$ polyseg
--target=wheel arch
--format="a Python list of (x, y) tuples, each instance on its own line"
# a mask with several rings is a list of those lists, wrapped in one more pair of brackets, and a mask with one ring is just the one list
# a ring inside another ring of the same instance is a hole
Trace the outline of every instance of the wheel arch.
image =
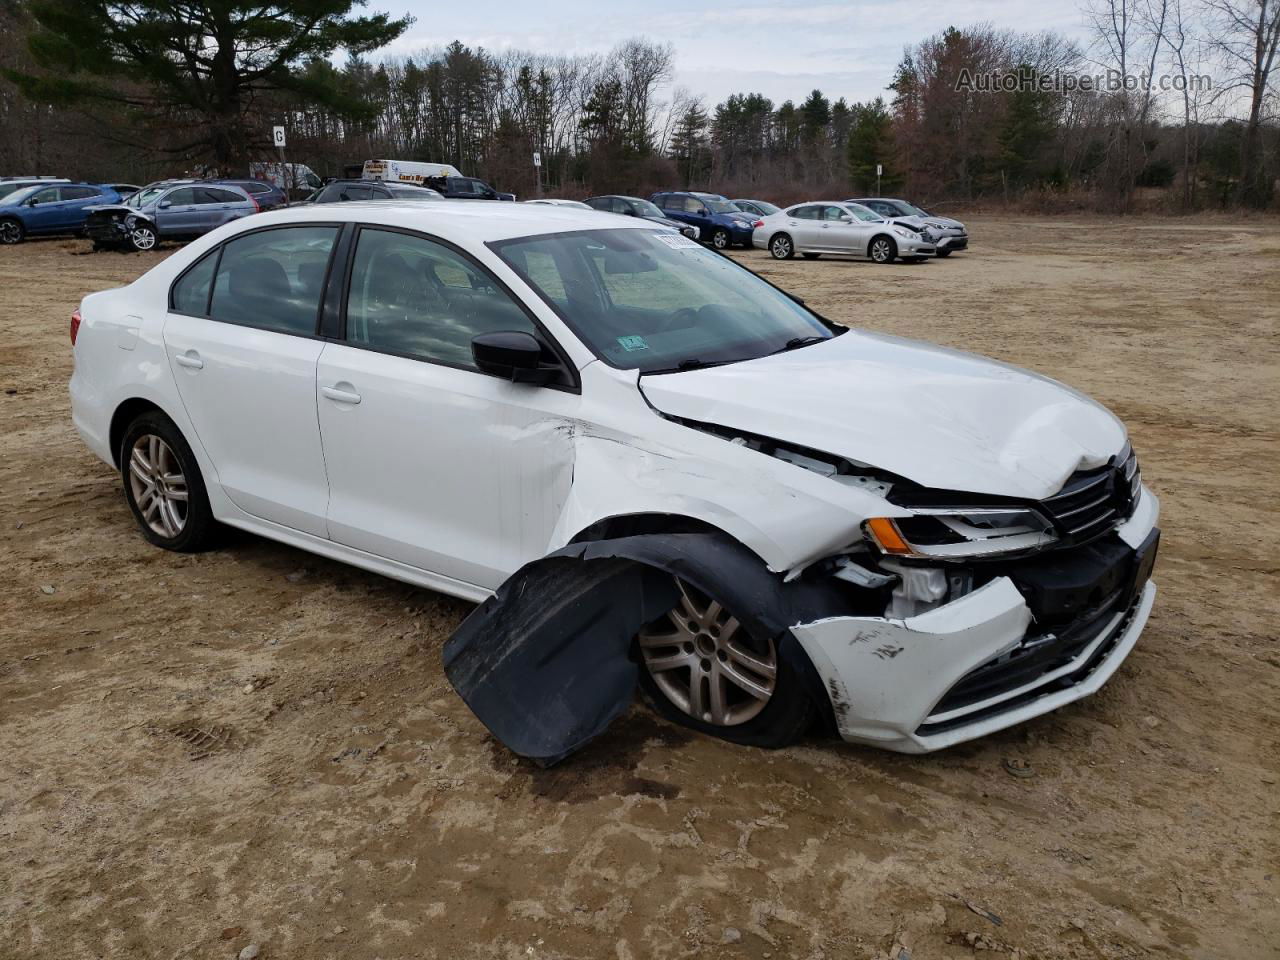
[(129, 424), (142, 414), (155, 410), (172, 420), (174, 419), (158, 404), (148, 399), (134, 396), (127, 399), (118, 405), (112, 415), (108, 434), (111, 454), (114, 465), (120, 468), (120, 447)]
[(891, 245), (893, 250), (893, 255), (896, 257), (898, 253), (898, 245), (895, 238), (889, 232), (879, 232), (873, 235), (868, 242), (867, 249), (867, 256), (870, 257), (871, 248), (878, 240), (883, 239), (887, 240)]

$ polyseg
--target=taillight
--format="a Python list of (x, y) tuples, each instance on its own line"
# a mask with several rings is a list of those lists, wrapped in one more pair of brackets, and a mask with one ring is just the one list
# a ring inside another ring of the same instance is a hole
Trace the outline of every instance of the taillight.
[(758, 228), (764, 225), (764, 220), (756, 220), (753, 224), (753, 228)]
[(81, 323), (81, 314), (78, 308), (71, 314), (70, 327), (70, 338), (73, 348), (76, 342)]
[(253, 203), (255, 207), (255, 213), (261, 212), (261, 206), (256, 199), (256, 198), (251, 195), (250, 194), (249, 198)]

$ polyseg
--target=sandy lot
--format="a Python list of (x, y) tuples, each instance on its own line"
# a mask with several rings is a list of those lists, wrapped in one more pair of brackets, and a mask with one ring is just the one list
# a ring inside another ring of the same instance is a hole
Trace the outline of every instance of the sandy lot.
[[(69, 424), (67, 318), (83, 293), (128, 282), (165, 255), (88, 254), (86, 241), (45, 241), (0, 250), (0, 957), (231, 958), (252, 942), (269, 958), (617, 957), (872, 958), (908, 943), (914, 959), (982, 956), (1280, 958), (1280, 449), (1280, 223), (977, 219), (972, 253), (914, 267), (831, 261), (775, 263), (757, 251), (741, 258), (839, 321), (970, 349), (1051, 374), (1097, 396), (1128, 422), (1147, 480), (1163, 499), (1160, 599), (1140, 646), (1099, 696), (996, 737), (931, 757), (905, 758), (818, 739), (782, 752), (759, 752), (689, 735), (637, 707), (587, 752), (548, 772), (522, 763), (494, 744), (443, 679), (439, 649), (469, 605), (242, 535), (217, 552), (181, 557), (150, 548), (136, 531), (114, 474), (85, 450)], [(1004, 760), (1028, 760), (1035, 776), (1012, 778)]]

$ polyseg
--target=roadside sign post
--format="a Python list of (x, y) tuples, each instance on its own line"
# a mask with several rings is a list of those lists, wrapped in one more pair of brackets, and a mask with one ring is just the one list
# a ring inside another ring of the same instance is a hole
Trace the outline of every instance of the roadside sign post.
[(542, 195), (541, 172), (541, 153), (536, 150), (533, 154), (533, 164), (535, 168), (536, 181), (537, 185), (537, 195), (540, 199)]
[(876, 196), (880, 196), (881, 190), (881, 179), (883, 168), (881, 164), (877, 164), (876, 169), (877, 181)]
[(272, 135), (273, 145), (277, 148), (280, 165), (280, 175), (285, 185), (285, 191), (287, 198), (293, 186), (292, 179), (285, 161), (286, 131), (284, 125), (275, 125), (272, 129)]

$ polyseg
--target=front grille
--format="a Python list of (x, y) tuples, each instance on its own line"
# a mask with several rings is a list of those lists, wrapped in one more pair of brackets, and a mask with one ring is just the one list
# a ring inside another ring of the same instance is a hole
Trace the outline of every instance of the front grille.
[(1071, 543), (1081, 543), (1103, 534), (1132, 514), (1140, 490), (1141, 480), (1136, 454), (1127, 446), (1113, 463), (1101, 468), (1077, 472), (1070, 477), (1059, 493), (1042, 501), (1041, 505), (1054, 523), (1061, 539)]

